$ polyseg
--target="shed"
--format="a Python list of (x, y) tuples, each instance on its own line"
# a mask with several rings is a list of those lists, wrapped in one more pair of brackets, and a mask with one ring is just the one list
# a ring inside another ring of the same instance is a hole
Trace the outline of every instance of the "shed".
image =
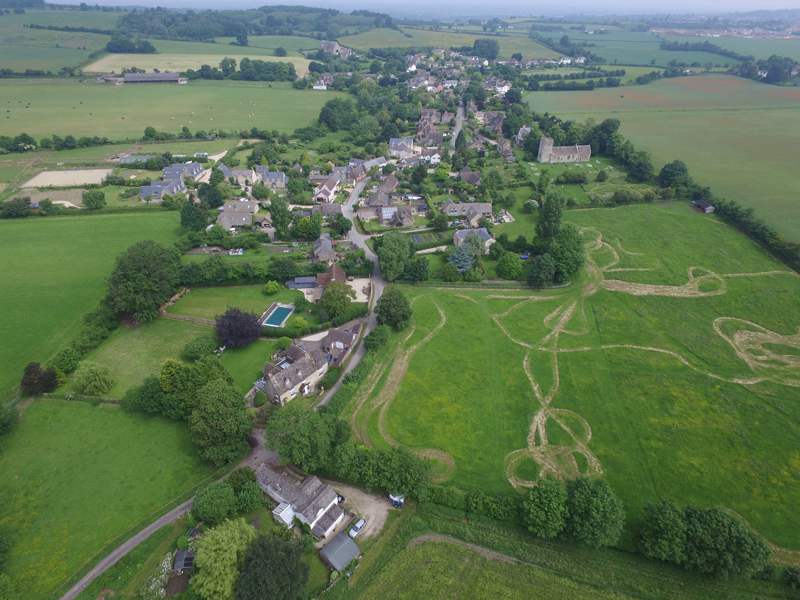
[(361, 555), (360, 549), (354, 541), (344, 532), (339, 532), (320, 552), (320, 556), (324, 563), (332, 569), (336, 571), (343, 571), (350, 563)]

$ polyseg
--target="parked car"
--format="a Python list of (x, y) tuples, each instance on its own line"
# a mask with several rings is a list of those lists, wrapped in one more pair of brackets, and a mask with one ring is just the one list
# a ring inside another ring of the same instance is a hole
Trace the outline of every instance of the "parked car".
[(352, 538), (356, 538), (366, 525), (366, 520), (360, 519), (356, 524), (351, 527), (349, 531), (349, 536)]

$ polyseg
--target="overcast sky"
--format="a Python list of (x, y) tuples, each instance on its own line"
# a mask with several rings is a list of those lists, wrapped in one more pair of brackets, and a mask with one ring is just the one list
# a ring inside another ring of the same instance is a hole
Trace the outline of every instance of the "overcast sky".
[[(312, 0), (279, 0), (275, 2), (258, 0), (96, 0), (100, 5), (133, 4), (143, 6), (161, 6), (185, 8), (242, 8), (255, 7), (271, 4), (300, 4), (335, 8), (346, 10), (366, 8), (399, 16), (452, 17), (478, 16), (541, 15), (557, 16), (577, 13), (592, 14), (624, 14), (722, 12), (746, 11), (760, 9), (800, 8), (800, 0), (594, 0), (550, 0), (534, 1), (496, 0), (492, 2), (477, 0)], [(76, 4), (81, 0), (65, 0)]]

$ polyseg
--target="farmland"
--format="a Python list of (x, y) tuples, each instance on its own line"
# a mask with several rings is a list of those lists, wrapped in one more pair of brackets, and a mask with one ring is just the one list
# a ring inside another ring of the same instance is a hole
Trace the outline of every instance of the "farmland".
[(439, 31), (407, 27), (399, 31), (392, 29), (375, 29), (356, 35), (344, 37), (339, 40), (342, 44), (358, 49), (366, 50), (371, 48), (394, 47), (449, 47), (471, 45), (477, 39), (486, 38), (495, 39), (500, 46), (500, 55), (507, 58), (516, 52), (521, 52), (526, 59), (537, 58), (556, 58), (558, 54), (523, 35), (483, 36), (470, 33)]
[(179, 219), (176, 213), (159, 212), (147, 214), (139, 213), (35, 219), (20, 221), (0, 220), (0, 277), (4, 283), (0, 321), (0, 336), (5, 342), (0, 349), (0, 397), (7, 398), (16, 386), (25, 364), (31, 361), (46, 361), (71, 339), (78, 329), (82, 315), (93, 309), (104, 293), (105, 281), (111, 270), (116, 256), (134, 242), (143, 239), (152, 239), (166, 243), (174, 238)]
[(800, 61), (800, 38), (785, 39), (765, 38), (750, 38), (727, 36), (723, 36), (710, 38), (694, 36), (687, 36), (665, 35), (665, 39), (684, 42), (699, 43), (707, 41), (726, 49), (745, 55), (753, 56), (760, 59), (765, 59), (773, 55), (786, 56)]
[(110, 38), (107, 34), (39, 30), (24, 27), (29, 24), (86, 27), (109, 30), (113, 29), (121, 13), (85, 12), (74, 10), (61, 11), (57, 10), (29, 10), (22, 14), (7, 14), (0, 16), (0, 67), (20, 71), (28, 69), (45, 70), (56, 72), (62, 67), (76, 67), (86, 62), (94, 51), (101, 50)]
[[(603, 473), (620, 495), (634, 524), (646, 502), (662, 497), (703, 506), (723, 504), (742, 515), (770, 541), (792, 548), (800, 548), (800, 532), (792, 515), (800, 495), (794, 467), (799, 459), (800, 417), (796, 358), (798, 321), (791, 307), (800, 287), (800, 280), (738, 233), (679, 204), (569, 211), (564, 218), (583, 228), (591, 263), (584, 280), (565, 290), (485, 292), (414, 289), (414, 328), (397, 340), (397, 350), (377, 367), (349, 408), (349, 417), (357, 436), (367, 444), (404, 445), (436, 460), (436, 478), (462, 488), (498, 492), (527, 488), (537, 471), (567, 477)], [(746, 331), (756, 332), (752, 347), (740, 345)], [(770, 347), (767, 363), (753, 358)]]
[(18, 428), (0, 443), (0, 526), (13, 528), (15, 535), (8, 571), (30, 600), (42, 600), (55, 597), (64, 586), (92, 564), (104, 550), (173, 505), (211, 475), (196, 456), (184, 426), (163, 420), (125, 414), (118, 407), (54, 400), (38, 400), (28, 407)]
[(698, 183), (712, 187), (715, 192), (755, 209), (757, 214), (789, 239), (800, 242), (800, 208), (795, 200), (798, 190), (795, 173), (794, 145), (800, 130), (800, 89), (769, 86), (733, 77), (708, 75), (659, 81), (649, 85), (621, 90), (604, 89), (589, 93), (553, 92), (530, 93), (525, 96), (535, 111), (553, 113), (566, 119), (580, 120), (612, 117), (621, 120), (623, 133), (638, 146), (651, 152), (657, 166), (678, 158), (686, 162)]
[(146, 126), (177, 133), (183, 125), (194, 131), (214, 129), (229, 131), (255, 127), (288, 132), (311, 123), (325, 102), (337, 93), (296, 90), (284, 83), (214, 82), (194, 81), (187, 85), (130, 85), (116, 86), (70, 80), (5, 80), (0, 85), (0, 134), (14, 135), (24, 131), (35, 136), (54, 134), (99, 135), (115, 139), (139, 139)]

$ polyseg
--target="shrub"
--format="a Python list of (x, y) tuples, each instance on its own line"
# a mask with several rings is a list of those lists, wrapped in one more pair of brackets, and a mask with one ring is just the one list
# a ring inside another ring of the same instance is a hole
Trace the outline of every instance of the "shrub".
[(181, 355), (184, 360), (191, 362), (196, 361), (205, 356), (213, 354), (217, 347), (216, 337), (210, 335), (202, 335), (192, 340), (185, 345), (182, 351)]
[(792, 589), (796, 590), (800, 589), (800, 568), (791, 566), (785, 568), (782, 575), (782, 579), (784, 583)]
[(581, 477), (568, 483), (568, 515), (566, 531), (575, 541), (594, 547), (610, 546), (616, 543), (621, 535), (624, 523), (624, 512), (621, 502), (604, 480)]
[(84, 191), (82, 195), (82, 203), (85, 208), (91, 210), (96, 210), (106, 206), (106, 200), (104, 192), (97, 190)]
[(319, 386), (324, 389), (327, 390), (331, 389), (335, 384), (338, 379), (341, 372), (341, 368), (337, 367), (333, 367), (328, 369), (328, 370), (320, 381)]
[(273, 280), (269, 280), (264, 286), (262, 290), (263, 294), (268, 296), (273, 295), (279, 292), (282, 286), (277, 282)]
[(68, 347), (58, 352), (51, 362), (51, 366), (66, 374), (70, 374), (76, 370), (80, 362), (81, 356), (73, 347)]
[(247, 513), (252, 512), (260, 508), (264, 505), (264, 494), (258, 483), (254, 481), (249, 481), (244, 483), (236, 494), (237, 502), (237, 508), (239, 513)]
[(31, 362), (25, 368), (23, 376), (20, 385), (22, 394), (26, 396), (32, 396), (53, 391), (57, 387), (58, 382), (55, 370), (51, 368), (47, 368), (43, 369), (39, 363)]
[(388, 342), (390, 330), (388, 326), (384, 325), (380, 325), (367, 335), (364, 341), (365, 348), (370, 351), (375, 350), (383, 346)]
[(289, 337), (283, 336), (276, 339), (276, 350), (284, 350), (288, 348), (292, 343), (292, 339)]
[(92, 363), (83, 363), (76, 372), (73, 379), (73, 387), (76, 392), (88, 395), (98, 396), (106, 393), (112, 388), (114, 381), (109, 368)]
[(567, 510), (567, 496), (565, 488), (561, 482), (553, 479), (544, 479), (535, 487), (531, 489), (522, 503), (523, 507), (523, 521), (530, 532), (535, 536), (546, 539), (554, 538), (561, 534), (566, 524)]
[(230, 308), (222, 315), (216, 318), (216, 332), (219, 343), (225, 346), (235, 348), (247, 346), (259, 337), (261, 330), (257, 316), (251, 313), (244, 312), (237, 308)]
[(196, 518), (211, 526), (215, 525), (234, 515), (236, 513), (238, 505), (236, 496), (232, 487), (226, 482), (212, 484), (205, 488), (199, 491), (195, 497), (193, 505), (193, 513)]
[(388, 325), (397, 331), (404, 329), (409, 324), (411, 317), (411, 308), (408, 300), (400, 289), (390, 285), (384, 292), (377, 304), (376, 310), (378, 323)]
[(17, 423), (19, 418), (17, 410), (14, 406), (9, 404), (10, 405), (0, 405), (0, 436), (9, 433)]

